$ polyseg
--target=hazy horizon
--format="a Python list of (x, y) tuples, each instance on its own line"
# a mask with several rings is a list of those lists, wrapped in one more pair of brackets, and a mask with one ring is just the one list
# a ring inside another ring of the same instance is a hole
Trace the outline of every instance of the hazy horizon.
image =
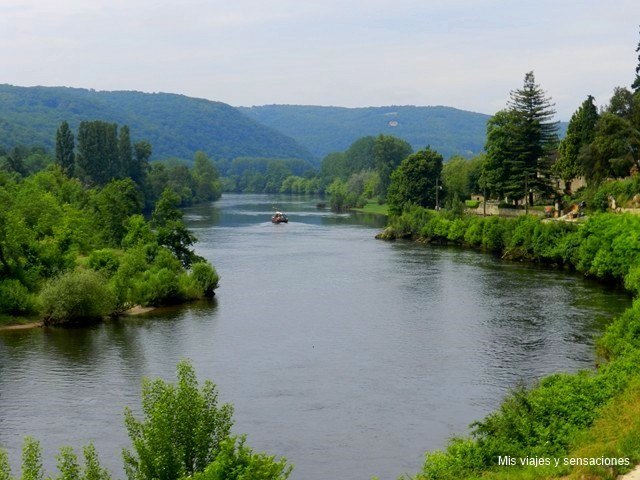
[(372, 106), (444, 106), (491, 115), (505, 106), (510, 91), (521, 87), (525, 73), (533, 70), (540, 85), (555, 102), (559, 120), (567, 120), (589, 93), (602, 105), (606, 104), (616, 86), (630, 86), (637, 63), (639, 1), (621, 0), (613, 5), (592, 0), (556, 3), (550, 0), (509, 4), (495, 0), (416, 1), (400, 0), (392, 5), (381, 0), (327, 1), (321, 3), (275, 0), (267, 4), (253, 0), (233, 2), (190, 0), (179, 4), (141, 0), (61, 0), (53, 4), (39, 0), (0, 0), (0, 45), (4, 46), (2, 83), (24, 86), (64, 86), (112, 91), (121, 90), (175, 93), (239, 106), (270, 105), (311, 105), (356, 108)]

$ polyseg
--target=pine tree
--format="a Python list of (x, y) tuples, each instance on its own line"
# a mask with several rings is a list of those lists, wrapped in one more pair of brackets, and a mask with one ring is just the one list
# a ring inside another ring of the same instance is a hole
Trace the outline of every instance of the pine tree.
[(557, 133), (558, 123), (552, 121), (554, 114), (553, 105), (540, 86), (536, 84), (533, 72), (529, 72), (525, 76), (523, 88), (511, 92), (507, 110), (499, 111), (487, 124), (487, 142), (485, 148), (487, 152), (487, 160), (483, 169), (483, 181), (493, 193), (501, 193), (517, 203), (525, 194), (529, 194), (529, 203), (533, 200), (533, 193), (544, 195), (552, 192), (550, 177), (551, 156), (557, 145)]
[(73, 133), (71, 131), (67, 122), (63, 121), (57, 131), (56, 138), (56, 144), (55, 151), (56, 163), (70, 176), (74, 175), (75, 159), (75, 154), (74, 152), (75, 146)]
[(522, 171), (511, 171), (513, 183), (518, 183), (524, 189), (527, 184), (530, 192), (530, 203), (532, 200), (532, 193), (547, 194), (552, 191), (549, 175), (550, 171), (550, 155), (557, 146), (558, 141), (557, 132), (559, 123), (552, 120), (555, 114), (554, 105), (535, 81), (533, 72), (528, 72), (525, 76), (523, 88), (511, 92), (509, 106), (515, 117), (516, 151), (516, 157), (515, 161), (522, 165)]

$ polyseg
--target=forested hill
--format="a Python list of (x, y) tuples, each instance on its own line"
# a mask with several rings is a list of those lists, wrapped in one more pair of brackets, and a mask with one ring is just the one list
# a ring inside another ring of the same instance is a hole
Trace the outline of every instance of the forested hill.
[(470, 157), (483, 151), (486, 133), (486, 122), (491, 116), (442, 106), (401, 106), (354, 108), (288, 105), (267, 105), (239, 108), (248, 116), (293, 138), (320, 158), (331, 152), (344, 151), (358, 138), (382, 133), (396, 136), (409, 142), (415, 150), (429, 145), (447, 158), (456, 154)]
[(200, 150), (215, 158), (255, 157), (312, 159), (310, 152), (291, 138), (252, 119), (227, 104), (173, 94), (159, 93), (152, 94), (130, 91), (100, 91), (62, 87), (20, 87), (0, 84), (0, 146), (11, 147), (20, 144), (53, 147), (58, 126), (65, 119), (75, 131), (82, 120), (103, 120), (129, 126), (136, 135), (135, 140), (148, 140), (153, 146), (153, 159), (172, 157), (192, 159), (195, 151)]

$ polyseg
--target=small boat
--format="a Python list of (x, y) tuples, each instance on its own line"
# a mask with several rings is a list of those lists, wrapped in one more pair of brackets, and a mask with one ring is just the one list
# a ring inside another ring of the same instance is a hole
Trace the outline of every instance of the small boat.
[(282, 212), (276, 211), (274, 215), (273, 215), (271, 219), (272, 223), (277, 224), (284, 223), (288, 223), (288, 219), (286, 215)]

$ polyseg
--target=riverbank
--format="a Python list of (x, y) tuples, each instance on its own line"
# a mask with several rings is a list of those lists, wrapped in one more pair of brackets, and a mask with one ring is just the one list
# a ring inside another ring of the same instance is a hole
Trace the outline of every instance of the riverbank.
[(364, 213), (369, 213), (379, 215), (388, 216), (388, 208), (387, 204), (380, 204), (376, 201), (370, 201), (361, 208), (353, 208), (349, 210)]
[[(428, 453), (419, 479), (457, 480), (467, 478), (515, 479), (570, 478), (613, 478), (628, 471), (640, 461), (640, 412), (636, 412), (640, 403), (640, 338), (636, 333), (640, 328), (640, 301), (636, 301), (624, 314), (610, 324), (596, 346), (602, 360), (596, 371), (585, 371), (574, 375), (557, 374), (544, 378), (533, 388), (518, 388), (506, 397), (498, 409), (484, 419), (472, 424), (472, 437), (452, 439), (445, 450)], [(414, 206), (399, 217), (392, 218), (389, 226), (377, 239), (411, 238), (427, 242), (448, 242), (499, 254), (504, 258), (549, 264), (574, 270), (608, 283), (624, 285), (627, 290), (635, 294), (640, 290), (640, 241), (637, 237), (640, 220), (630, 215), (601, 214), (593, 216), (580, 227), (564, 223), (544, 222), (531, 216), (508, 219), (493, 217), (457, 217), (445, 212), (436, 212)], [(505, 467), (498, 459), (505, 458), (568, 458), (625, 457), (629, 465), (610, 467)]]
[[(32, 319), (26, 319), (18, 317), (5, 317), (0, 318), (0, 331), (24, 330), (29, 329), (40, 328), (44, 326), (44, 324), (41, 320), (35, 321)], [(123, 312), (119, 316), (137, 316), (147, 314), (157, 310), (157, 307), (145, 307), (137, 305)]]

